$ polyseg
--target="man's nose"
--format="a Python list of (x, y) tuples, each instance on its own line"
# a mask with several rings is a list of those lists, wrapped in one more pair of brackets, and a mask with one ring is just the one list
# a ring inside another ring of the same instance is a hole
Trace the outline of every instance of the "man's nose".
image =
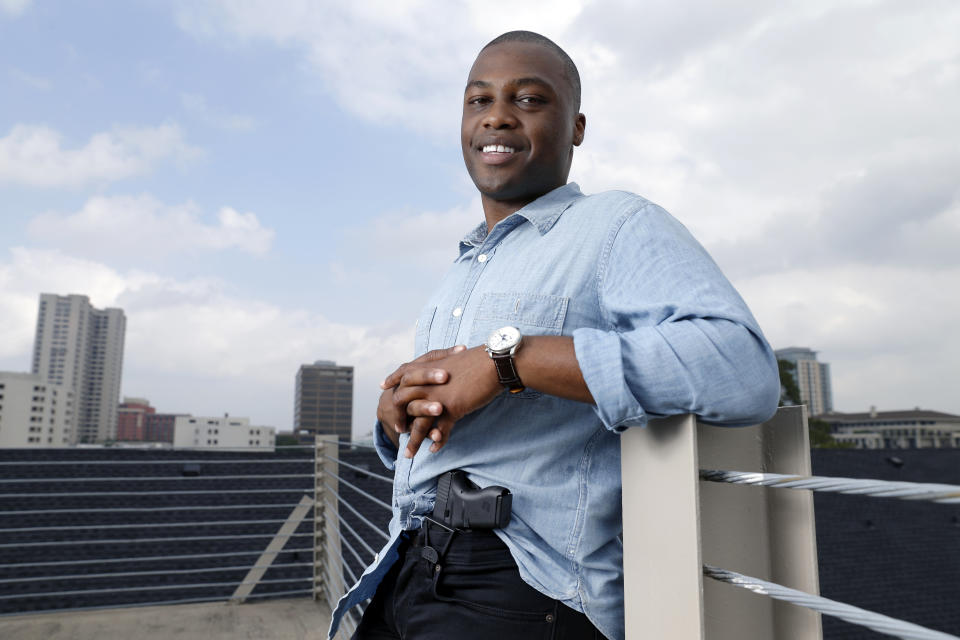
[(491, 105), (483, 121), (483, 126), (487, 128), (498, 129), (509, 129), (517, 127), (517, 121), (512, 112), (510, 102), (498, 101)]

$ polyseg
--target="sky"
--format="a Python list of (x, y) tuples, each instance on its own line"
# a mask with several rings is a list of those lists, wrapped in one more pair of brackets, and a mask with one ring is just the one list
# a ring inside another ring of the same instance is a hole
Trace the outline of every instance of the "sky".
[(360, 438), (372, 428), (380, 379), (412, 356), (414, 320), (457, 249), (457, 240), (482, 219), (479, 200), (463, 166), (458, 137), (463, 85), (472, 60), (487, 41), (509, 29), (530, 29), (552, 38), (569, 52), (581, 71), (587, 128), (570, 177), (587, 193), (626, 188), (665, 206), (705, 245), (751, 307), (773, 348), (805, 345), (831, 366), (836, 411), (924, 408), (960, 414), (956, 375), (960, 344), (960, 4), (954, 0), (624, 1), (481, 2), (256, 0), (0, 1), (0, 370), (29, 371), (39, 293), (86, 293), (96, 307), (120, 306), (128, 316), (122, 395), (148, 398), (160, 412), (248, 416), (254, 423), (292, 429), (295, 375), (300, 365), (322, 359), (355, 366), (354, 433)]

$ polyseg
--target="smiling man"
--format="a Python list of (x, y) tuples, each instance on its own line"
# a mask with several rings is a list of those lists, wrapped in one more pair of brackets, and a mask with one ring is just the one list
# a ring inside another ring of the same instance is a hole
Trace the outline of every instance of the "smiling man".
[(482, 49), (469, 73), (464, 95), (461, 140), (466, 167), (481, 195), (484, 220), (460, 241), (458, 257), (418, 318), (414, 361), (402, 365), (384, 381), (376, 430), (378, 453), (395, 475), (390, 540), (333, 614), (332, 636), (344, 611), (370, 597), (355, 639), (622, 638), (624, 633), (619, 432), (644, 426), (650, 418), (693, 412), (709, 422), (734, 426), (764, 421), (775, 412), (780, 387), (774, 356), (747, 307), (704, 250), (677, 221), (658, 206), (633, 193), (609, 192), (588, 196), (567, 180), (575, 148), (583, 142), (587, 119), (580, 112), (580, 81), (575, 65), (558, 45), (538, 34), (520, 31), (501, 35)]

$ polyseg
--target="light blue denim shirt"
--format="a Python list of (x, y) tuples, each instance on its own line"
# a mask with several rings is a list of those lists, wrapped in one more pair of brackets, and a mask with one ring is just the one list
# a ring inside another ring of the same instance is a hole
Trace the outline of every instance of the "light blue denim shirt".
[(395, 470), (391, 539), (333, 613), (331, 637), (344, 611), (371, 596), (394, 560), (401, 530), (420, 528), (423, 515), (432, 512), (439, 474), (461, 468), (480, 486), (503, 485), (513, 492), (513, 516), (507, 529), (497, 531), (514, 556), (523, 579), (535, 589), (582, 612), (611, 640), (624, 637), (620, 447), (619, 431), (644, 425), (651, 418), (691, 412), (712, 423), (734, 426), (763, 422), (775, 412), (780, 390), (776, 360), (747, 306), (706, 252), (680, 223), (658, 206), (634, 194), (614, 191), (585, 197), (574, 182), (546, 194), (497, 224), (489, 235), (483, 222), (461, 241), (457, 259), (421, 313), (416, 327), (415, 354), (455, 345), (480, 346), (496, 327), (515, 325), (525, 335), (572, 335), (576, 357), (596, 406), (526, 390), (517, 394), (505, 393), (456, 424), (445, 447), (433, 454), (423, 445), (413, 460), (402, 457), (376, 425), (378, 452), (388, 468)]

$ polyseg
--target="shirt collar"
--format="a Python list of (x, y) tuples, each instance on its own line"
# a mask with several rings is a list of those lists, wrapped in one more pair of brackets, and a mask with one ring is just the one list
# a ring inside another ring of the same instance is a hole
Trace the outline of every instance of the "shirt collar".
[[(575, 200), (583, 196), (577, 183), (571, 182), (543, 195), (503, 220), (498, 224), (503, 224), (515, 216), (522, 217), (532, 224), (538, 231), (542, 235), (546, 234), (553, 226), (566, 209), (570, 207)], [(461, 254), (470, 248), (482, 244), (487, 235), (486, 222), (481, 222), (466, 235), (460, 242), (460, 250)]]

